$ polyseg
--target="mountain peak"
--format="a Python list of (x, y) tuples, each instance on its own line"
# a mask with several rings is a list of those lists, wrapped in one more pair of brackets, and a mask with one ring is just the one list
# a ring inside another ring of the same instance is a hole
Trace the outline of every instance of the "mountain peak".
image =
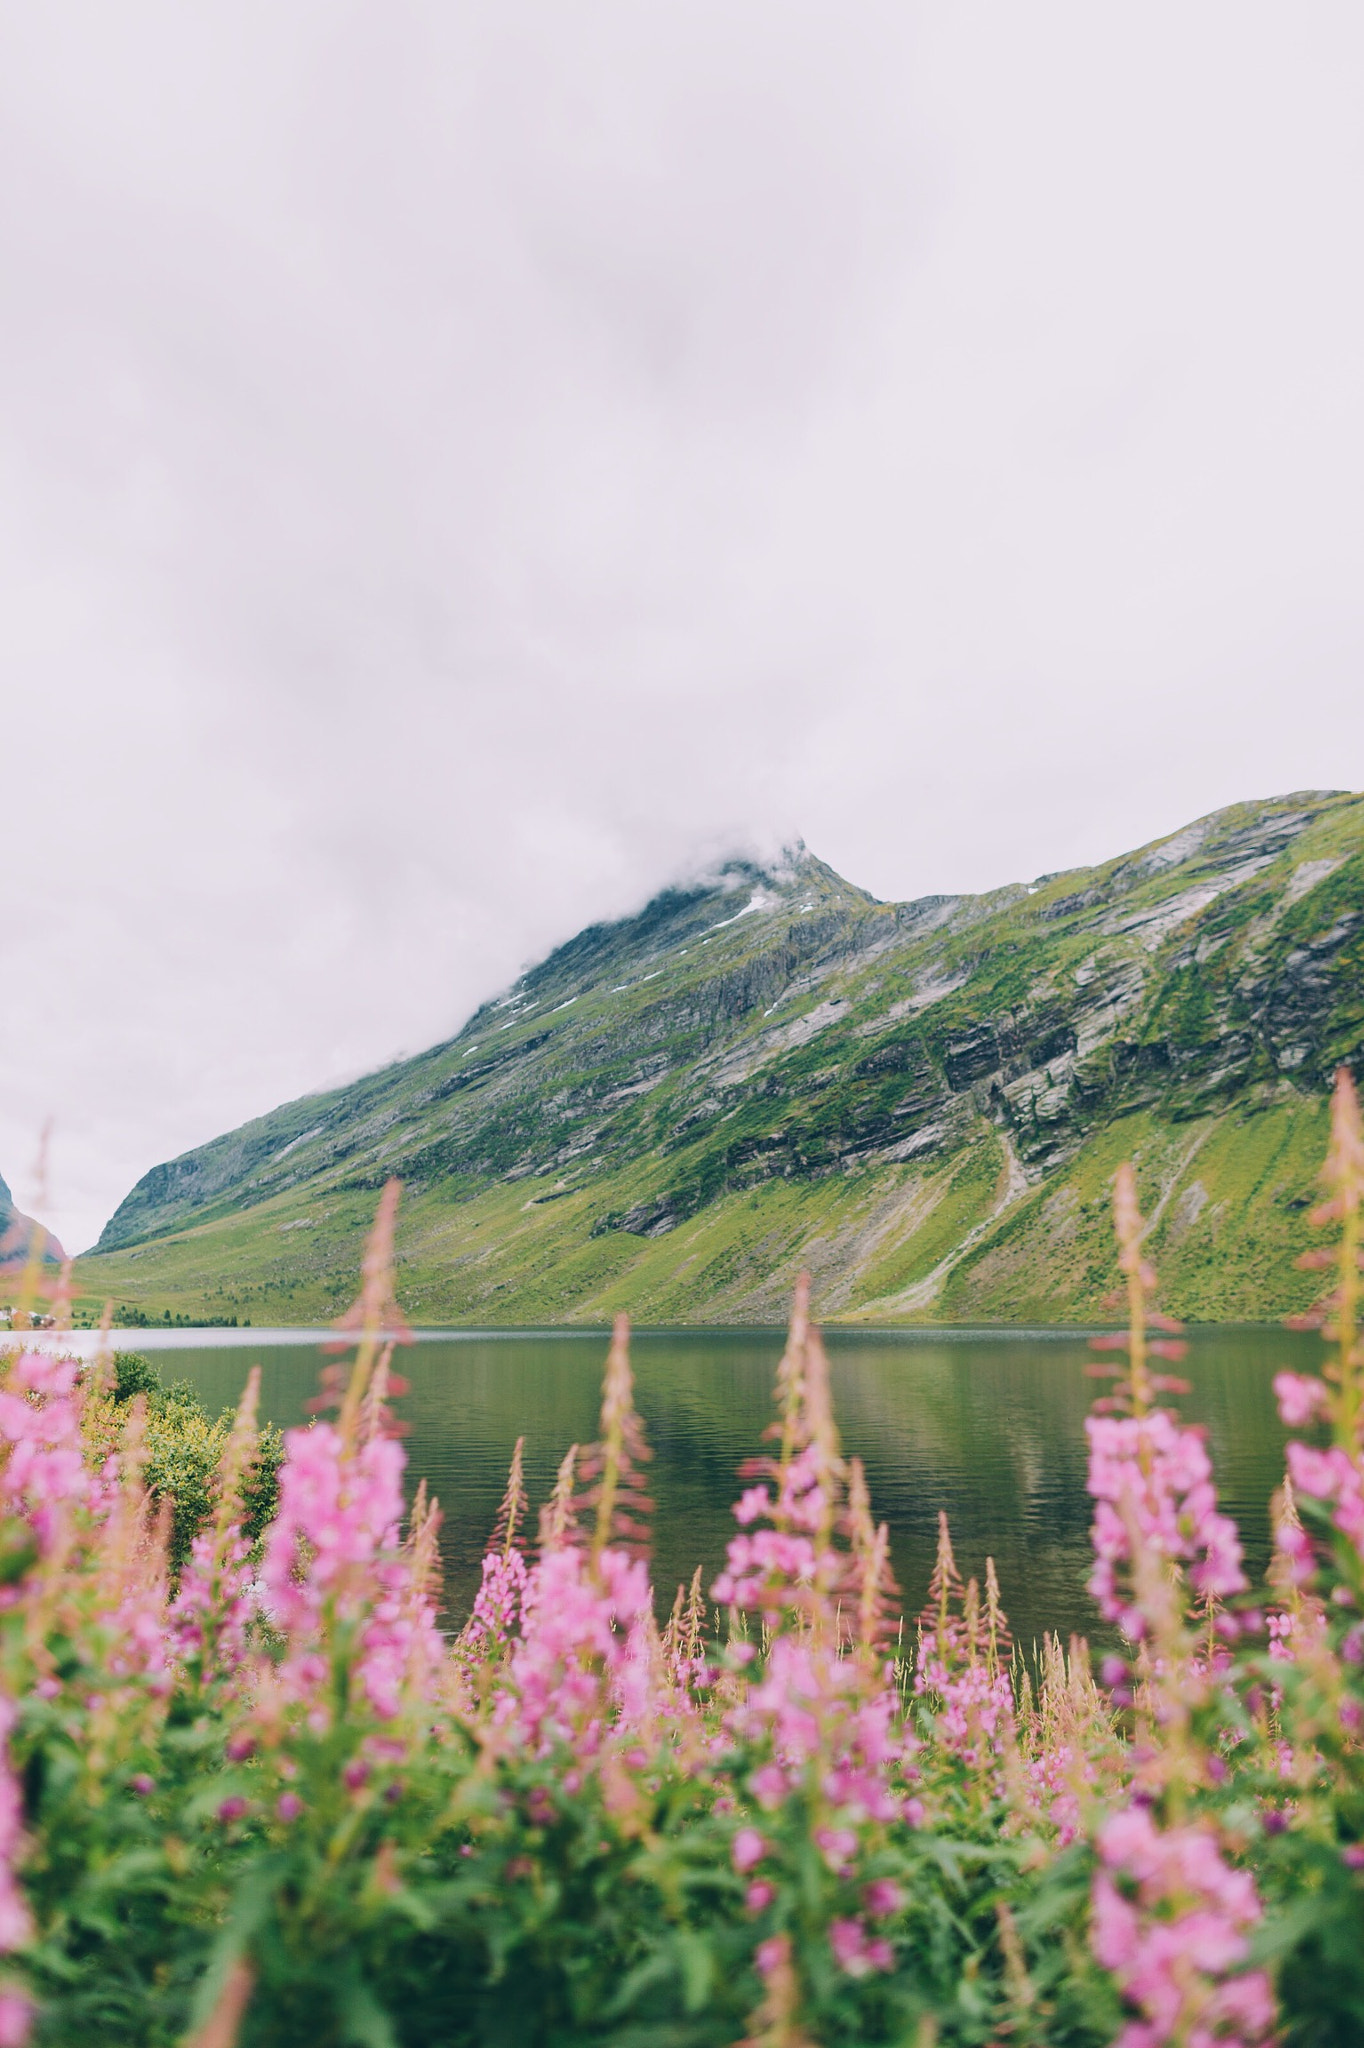
[(421, 1318), (603, 1318), (619, 1306), (667, 1320), (774, 1318), (801, 1263), (815, 1271), (821, 1313), (885, 1315), (1066, 1312), (1096, 1314), (1111, 1161), (1135, 1151), (1191, 1313), (1277, 1313), (1264, 1259), (1238, 1279), (1206, 1252), (1207, 1232), (1251, 1199), (1267, 1206), (1245, 1243), (1294, 1242), (1330, 1076), (1339, 1060), (1364, 1065), (1357, 991), (1364, 983), (1364, 798), (1298, 793), (1226, 808), (1101, 865), (986, 892), (882, 903), (795, 842), (773, 853), (732, 853), (662, 891), (632, 915), (587, 927), (535, 964), (441, 1045), (347, 1086), (288, 1105), (145, 1175), (109, 1223), (88, 1276), (96, 1289), (203, 1313), (328, 1313), (351, 1269), (375, 1190), (393, 1173), (405, 1182), (412, 1311)]

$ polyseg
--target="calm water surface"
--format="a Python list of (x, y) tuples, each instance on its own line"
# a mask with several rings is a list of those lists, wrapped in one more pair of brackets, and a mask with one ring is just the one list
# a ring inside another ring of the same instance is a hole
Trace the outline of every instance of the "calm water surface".
[[(876, 1517), (889, 1521), (894, 1565), (909, 1614), (922, 1604), (932, 1563), (939, 1509), (947, 1510), (962, 1571), (982, 1573), (987, 1553), (996, 1558), (1004, 1600), (1020, 1641), (1027, 1643), (1049, 1627), (1098, 1634), (1083, 1586), (1089, 1562), (1083, 1419), (1096, 1390), (1085, 1340), (1067, 1333), (827, 1332), (837, 1416), (846, 1449), (865, 1460)], [(565, 1447), (594, 1436), (606, 1337), (600, 1333), (551, 1332), (427, 1334), (401, 1355), (410, 1480), (425, 1476), (441, 1502), (449, 1620), (463, 1620), (477, 1584), (479, 1558), (499, 1502), (515, 1437), (525, 1434), (527, 1479), (534, 1505), (547, 1495)], [(655, 1454), (649, 1481), (656, 1503), (655, 1582), (664, 1605), (699, 1561), (713, 1577), (731, 1532), (738, 1463), (756, 1450), (771, 1415), (772, 1374), (782, 1346), (778, 1331), (636, 1332), (632, 1347), (639, 1404)], [(1241, 1327), (1193, 1332), (1185, 1371), (1194, 1391), (1181, 1405), (1188, 1419), (1206, 1425), (1223, 1502), (1239, 1521), (1252, 1569), (1262, 1570), (1268, 1551), (1267, 1499), (1281, 1476), (1283, 1439), (1269, 1383), (1280, 1366), (1311, 1369), (1320, 1340), (1275, 1329)], [(264, 1332), (259, 1342), (156, 1348), (156, 1362), (167, 1378), (188, 1377), (212, 1408), (234, 1403), (250, 1363), (261, 1363), (264, 1413), (283, 1426), (300, 1421), (317, 1381), (318, 1351)]]

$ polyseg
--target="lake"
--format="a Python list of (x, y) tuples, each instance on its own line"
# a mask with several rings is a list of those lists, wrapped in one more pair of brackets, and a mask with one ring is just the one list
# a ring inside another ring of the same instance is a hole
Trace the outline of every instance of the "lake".
[[(922, 1605), (933, 1560), (938, 1510), (947, 1510), (962, 1572), (982, 1574), (987, 1553), (996, 1559), (1004, 1601), (1020, 1643), (1029, 1644), (1047, 1628), (1098, 1634), (1083, 1584), (1090, 1564), (1083, 1419), (1099, 1385), (1084, 1370), (1093, 1358), (1083, 1336), (1056, 1331), (826, 1331), (844, 1450), (864, 1458), (876, 1517), (889, 1523), (894, 1566), (909, 1616)], [(426, 1477), (444, 1512), (447, 1620), (459, 1623), (468, 1612), (515, 1438), (522, 1433), (533, 1508), (547, 1495), (565, 1447), (595, 1435), (605, 1333), (554, 1331), (424, 1333), (397, 1360), (411, 1390), (397, 1406), (408, 1423), (409, 1478)], [(782, 1333), (752, 1330), (637, 1331), (632, 1344), (639, 1407), (655, 1454), (648, 1478), (656, 1502), (655, 1581), (663, 1608), (699, 1561), (713, 1578), (731, 1532), (738, 1463), (755, 1452), (772, 1413), (771, 1386)], [(1194, 1330), (1184, 1371), (1194, 1386), (1183, 1413), (1206, 1426), (1223, 1503), (1239, 1520), (1252, 1569), (1261, 1571), (1268, 1555), (1268, 1499), (1281, 1476), (1283, 1436), (1272, 1397), (1271, 1374), (1284, 1365), (1310, 1370), (1320, 1355), (1320, 1339), (1271, 1327)], [(320, 1353), (292, 1332), (203, 1332), (147, 1341), (165, 1378), (187, 1377), (212, 1409), (235, 1402), (250, 1363), (262, 1364), (263, 1413), (284, 1426), (300, 1421), (315, 1386)], [(117, 1336), (130, 1349), (144, 1343), (143, 1332)]]

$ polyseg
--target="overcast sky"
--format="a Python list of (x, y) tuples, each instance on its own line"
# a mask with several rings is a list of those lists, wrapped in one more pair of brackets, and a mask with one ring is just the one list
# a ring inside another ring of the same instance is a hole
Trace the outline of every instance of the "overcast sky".
[(589, 919), (622, 912), (716, 851), (793, 837), (883, 898), (981, 887), (1107, 856), (1244, 796), (1364, 782), (1364, 9), (1344, 4), (969, 5), (969, 0), (618, 0), (197, 0), (0, 0), (0, 683), (4, 697), (0, 1168), (23, 1202), (42, 1121), (55, 1119), (49, 1220), (79, 1249), (147, 1167), (287, 1098), (450, 1034), (476, 1002)]

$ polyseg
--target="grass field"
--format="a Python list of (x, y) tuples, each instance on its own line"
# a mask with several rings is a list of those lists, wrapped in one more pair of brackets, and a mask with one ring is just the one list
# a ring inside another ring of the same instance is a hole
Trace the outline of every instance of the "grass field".
[[(406, 1203), (398, 1229), (402, 1295), (415, 1321), (504, 1324), (607, 1320), (618, 1308), (654, 1323), (778, 1321), (798, 1270), (811, 1268), (818, 1311), (828, 1320), (915, 1322), (1086, 1322), (1102, 1316), (1112, 1278), (1108, 1216), (1112, 1174), (1122, 1157), (1135, 1160), (1167, 1308), (1192, 1320), (1259, 1320), (1292, 1312), (1312, 1297), (1311, 1279), (1292, 1266), (1309, 1237), (1304, 1220), (1324, 1142), (1325, 1106), (1299, 1101), (1170, 1124), (1142, 1112), (1095, 1130), (1068, 1168), (1008, 1200), (1009, 1168), (999, 1134), (983, 1121), (971, 1142), (938, 1167), (882, 1166), (723, 1194), (697, 1215), (654, 1237), (591, 1229), (605, 1199), (625, 1210), (641, 1196), (641, 1173), (560, 1194), (550, 1176), (497, 1186), (460, 1201), (428, 1189)], [(362, 1189), (326, 1197), (286, 1195), (131, 1249), (84, 1258), (77, 1267), (79, 1308), (96, 1316), (106, 1299), (147, 1312), (281, 1324), (321, 1321), (342, 1310), (374, 1198)], [(937, 1287), (922, 1300), (922, 1282), (937, 1270)]]

